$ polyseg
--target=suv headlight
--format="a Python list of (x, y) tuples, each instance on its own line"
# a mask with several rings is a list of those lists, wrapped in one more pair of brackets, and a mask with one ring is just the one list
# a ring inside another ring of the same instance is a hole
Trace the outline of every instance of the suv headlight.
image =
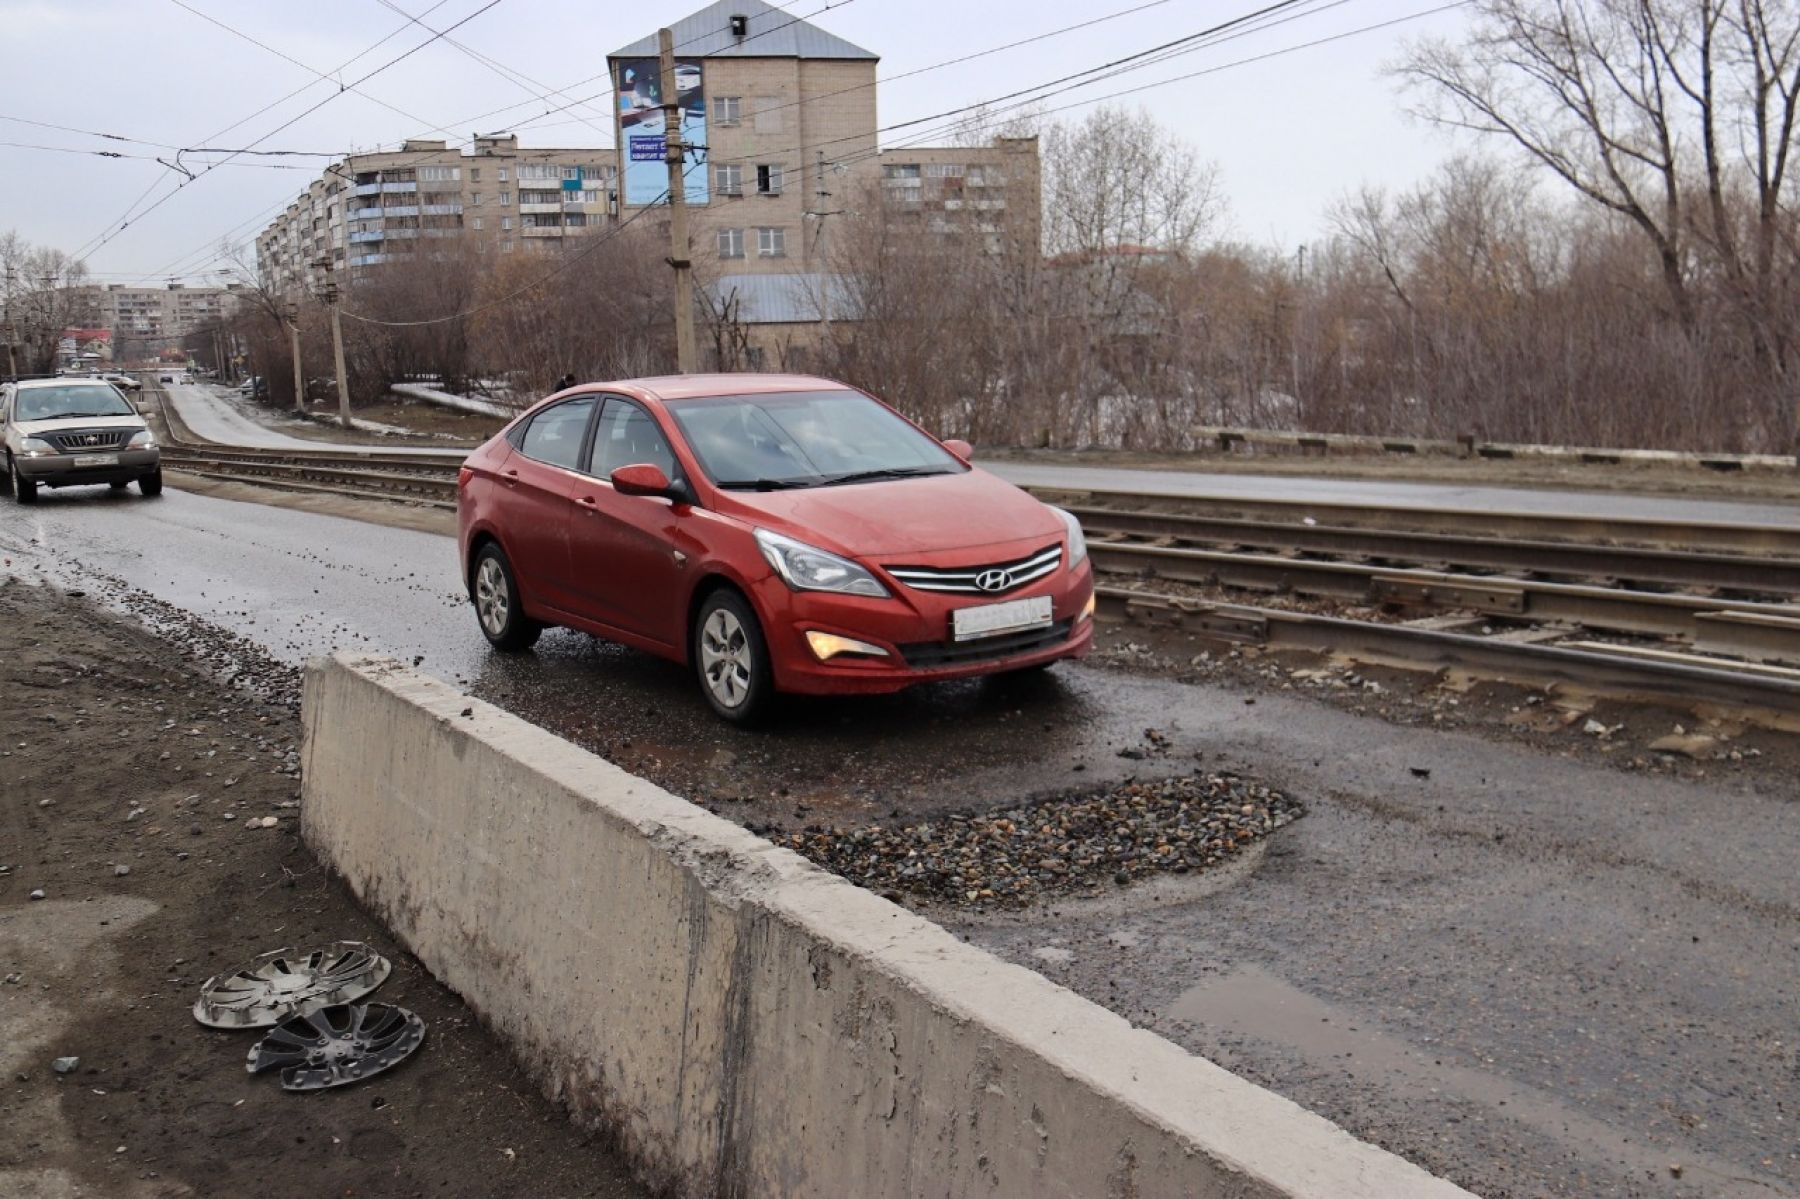
[(56, 452), (53, 446), (47, 441), (34, 437), (27, 436), (23, 438), (20, 444), (20, 452), (26, 457), (52, 454)]
[(848, 559), (771, 531), (757, 528), (754, 535), (759, 548), (772, 567), (791, 588), (886, 598), (890, 593), (869, 571)]
[(1088, 556), (1084, 533), (1078, 519), (1072, 514), (1064, 509), (1052, 506), (1051, 510), (1061, 518), (1067, 527), (1069, 538), (1069, 553), (1068, 566), (1073, 569)]
[(154, 434), (148, 428), (144, 428), (132, 435), (127, 444), (127, 449), (141, 449), (154, 448), (156, 444)]

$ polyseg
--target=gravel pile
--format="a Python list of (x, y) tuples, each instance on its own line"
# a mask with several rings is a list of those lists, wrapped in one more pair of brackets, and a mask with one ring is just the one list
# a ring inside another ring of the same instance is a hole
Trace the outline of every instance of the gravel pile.
[(955, 815), (906, 827), (812, 828), (775, 839), (821, 866), (891, 898), (915, 897), (967, 906), (1022, 906), (1045, 896), (1094, 889), (1108, 883), (1123, 885), (1159, 873), (1183, 874), (1217, 864), (1303, 814), (1301, 806), (1284, 795), (1227, 773), (1125, 783), (1109, 789), (987, 813)]

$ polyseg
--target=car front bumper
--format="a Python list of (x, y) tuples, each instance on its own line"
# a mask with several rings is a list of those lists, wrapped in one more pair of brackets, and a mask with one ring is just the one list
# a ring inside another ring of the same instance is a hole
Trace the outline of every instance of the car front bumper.
[[(160, 463), (160, 449), (152, 448), (96, 452), (89, 454), (62, 453), (14, 458), (14, 464), (21, 478), (49, 487), (129, 482), (158, 471)], [(98, 463), (79, 461), (94, 458), (116, 459), (110, 462)]]
[[(995, 601), (972, 595), (935, 594), (910, 591), (888, 599), (792, 590), (778, 578), (770, 577), (754, 588), (754, 599), (761, 615), (779, 691), (802, 694), (874, 694), (895, 692), (916, 684), (1013, 671), (1087, 654), (1092, 642), (1093, 620), (1089, 606), (1095, 591), (1091, 565), (1085, 561), (1031, 586), (996, 599), (1011, 600), (1047, 594), (1051, 599), (1050, 626), (958, 642), (950, 634), (953, 610)], [(807, 631), (829, 633), (874, 645), (885, 652), (880, 656), (840, 655), (821, 661), (807, 642)]]

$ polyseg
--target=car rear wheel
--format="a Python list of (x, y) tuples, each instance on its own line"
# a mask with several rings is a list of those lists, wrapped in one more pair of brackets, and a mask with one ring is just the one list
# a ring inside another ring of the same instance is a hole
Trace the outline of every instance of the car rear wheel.
[(139, 477), (138, 486), (143, 496), (152, 497), (160, 495), (163, 489), (163, 480), (160, 468), (155, 471)]
[(519, 600), (515, 578), (509, 562), (498, 544), (489, 542), (477, 553), (473, 574), (472, 592), (478, 618), (483, 634), (492, 645), (505, 652), (519, 652), (529, 649), (539, 638), (543, 626), (525, 615)]
[(774, 698), (774, 683), (768, 647), (756, 616), (748, 601), (734, 590), (724, 589), (713, 592), (702, 604), (694, 626), (692, 656), (704, 696), (717, 714), (737, 724), (754, 723), (768, 712)]
[(37, 500), (38, 485), (35, 480), (28, 479), (20, 475), (13, 460), (9, 457), (7, 465), (11, 492), (19, 504), (34, 504)]

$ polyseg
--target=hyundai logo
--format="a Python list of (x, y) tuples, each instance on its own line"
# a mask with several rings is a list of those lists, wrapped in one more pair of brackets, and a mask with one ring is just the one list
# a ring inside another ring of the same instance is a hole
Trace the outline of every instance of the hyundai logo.
[(1012, 586), (1014, 581), (1010, 571), (1003, 569), (990, 569), (980, 573), (974, 580), (977, 588), (985, 592), (998, 592), (1006, 590)]

